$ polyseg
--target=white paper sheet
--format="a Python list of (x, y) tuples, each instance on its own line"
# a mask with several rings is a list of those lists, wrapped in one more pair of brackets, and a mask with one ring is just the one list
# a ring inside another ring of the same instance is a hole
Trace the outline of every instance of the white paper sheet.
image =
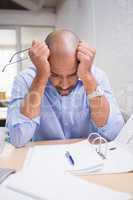
[[(104, 160), (104, 164), (102, 169), (100, 169), (102, 170), (94, 173), (96, 174), (103, 174), (120, 173), (129, 172), (133, 171), (133, 156), (129, 151), (124, 145), (115, 145), (116, 149), (112, 150), (110, 150), (108, 149), (107, 159)], [(113, 144), (112, 146), (114, 146)], [(110, 146), (111, 148), (111, 145)]]
[(72, 199), (81, 200), (86, 200), (90, 199), (97, 200), (101, 199), (104, 200), (127, 200), (131, 198), (131, 195), (125, 193), (115, 192), (113, 190), (103, 187), (90, 183), (89, 182), (73, 176), (66, 173), (65, 174), (61, 172), (56, 174), (50, 172), (46, 170), (42, 174), (39, 170), (35, 173), (28, 168), (16, 174), (11, 177), (10, 178), (7, 183), (7, 187), (11, 189), (12, 190), (17, 191), (30, 197), (33, 197), (40, 200), (74, 200)]
[(124, 126), (115, 140), (117, 142), (121, 144), (125, 144), (132, 153), (133, 155), (133, 115), (131, 115), (131, 116)]
[[(54, 145), (36, 146), (30, 149), (25, 162), (24, 167), (31, 167), (35, 169), (39, 168), (43, 170), (44, 168), (48, 167), (52, 170), (59, 171), (57, 170), (68, 171), (73, 171), (82, 174), (86, 173), (90, 171), (95, 171), (101, 169), (103, 166), (103, 161), (93, 148), (91, 146), (86, 139), (84, 141), (72, 144), (66, 145)], [(74, 160), (74, 166), (71, 165), (68, 161), (65, 156), (65, 151), (69, 151), (71, 155)]]
[[(35, 147), (30, 149), (29, 153), (26, 160), (25, 167), (29, 167), (35, 170), (38, 169), (43, 171), (46, 167), (47, 168), (51, 169), (51, 171), (68, 171), (72, 173), (78, 175), (97, 174), (104, 174), (119, 173), (133, 171), (133, 156), (125, 147), (125, 145), (120, 145), (119, 143), (113, 142), (109, 143), (108, 145), (107, 158), (103, 160), (100, 156), (96, 153), (95, 148), (90, 145), (87, 140), (82, 141), (75, 144), (68, 145), (38, 146)], [(68, 149), (74, 159), (75, 163), (75, 166), (71, 166), (70, 164), (65, 157), (65, 151)], [(112, 150), (109, 149), (113, 147), (116, 147), (116, 149)], [(102, 149), (104, 145), (105, 144), (103, 144)]]
[(28, 196), (14, 191), (7, 188), (3, 186), (0, 186), (0, 199), (3, 200), (35, 200), (35, 198), (32, 198)]

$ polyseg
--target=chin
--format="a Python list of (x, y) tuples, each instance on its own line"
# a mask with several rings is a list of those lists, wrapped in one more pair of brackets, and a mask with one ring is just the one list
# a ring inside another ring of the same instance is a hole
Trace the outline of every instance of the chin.
[(69, 95), (71, 91), (64, 92), (62, 91), (58, 91), (61, 96), (65, 96)]
[(70, 94), (70, 92), (66, 93), (60, 93), (61, 96), (66, 96)]

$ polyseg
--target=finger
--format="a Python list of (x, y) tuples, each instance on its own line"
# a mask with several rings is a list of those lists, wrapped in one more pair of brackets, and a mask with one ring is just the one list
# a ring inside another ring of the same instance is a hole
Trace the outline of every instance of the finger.
[(32, 47), (30, 48), (35, 48), (39, 46), (40, 46), (40, 45), (42, 42), (34, 40), (32, 42)]
[(44, 57), (49, 55), (49, 49), (43, 48), (39, 50), (38, 49), (37, 56), (38, 57)]
[(38, 46), (40, 42), (35, 40), (33, 40), (32, 43), (32, 47)]
[(86, 46), (79, 45), (78, 48), (78, 50), (82, 49), (86, 49), (86, 51), (91, 52), (94, 56), (96, 53), (96, 49), (95, 48), (91, 48)]
[(35, 54), (37, 46), (39, 45), (39, 42), (35, 40), (33, 40), (32, 42), (32, 46), (29, 50), (28, 53), (31, 57), (32, 56)]
[(37, 43), (36, 42), (34, 39), (32, 42), (32, 46), (33, 46)]
[(91, 47), (90, 46), (88, 43), (82, 40), (82, 41), (79, 42), (78, 46), (83, 46), (90, 49), (93, 53), (94, 52), (97, 50), (95, 48)]
[(34, 57), (33, 56), (37, 58), (42, 59), (45, 57), (47, 57), (48, 59), (49, 55), (49, 50), (46, 44), (42, 42), (39, 42), (39, 45), (31, 49), (30, 49), (29, 53), (30, 57)]
[(36, 55), (40, 48), (42, 48), (43, 44), (42, 46), (42, 42), (36, 41), (34, 39), (33, 46), (30, 48), (29, 53), (31, 55)]
[(81, 52), (77, 52), (77, 56), (78, 60), (81, 60), (82, 59), (84, 54)]
[(90, 48), (90, 50), (95, 56), (96, 52), (96, 48)]
[(82, 47), (81, 49), (80, 46), (78, 51), (81, 52), (87, 56), (92, 57), (92, 59), (95, 54), (92, 53), (89, 49), (85, 48)]
[(77, 53), (77, 57), (79, 60), (83, 60), (86, 61), (90, 63), (92, 63), (93, 59), (90, 57), (81, 52), (79, 52)]
[(41, 53), (45, 53), (44, 54), (49, 52), (49, 49), (46, 44), (42, 43), (38, 46), (38, 47), (36, 51), (38, 52), (36, 53), (40, 55)]

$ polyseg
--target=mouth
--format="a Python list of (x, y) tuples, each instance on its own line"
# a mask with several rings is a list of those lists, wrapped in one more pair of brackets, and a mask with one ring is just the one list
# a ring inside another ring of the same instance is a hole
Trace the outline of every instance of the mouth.
[(72, 88), (68, 88), (70, 89), (57, 89), (60, 95), (63, 96), (67, 96), (72, 90)]

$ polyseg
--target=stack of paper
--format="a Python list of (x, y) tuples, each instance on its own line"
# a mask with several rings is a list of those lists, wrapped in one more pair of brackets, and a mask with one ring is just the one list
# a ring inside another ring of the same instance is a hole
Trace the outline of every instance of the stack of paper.
[(86, 200), (90, 199), (97, 200), (101, 199), (104, 200), (128, 200), (132, 197), (130, 195), (125, 193), (115, 192), (113, 190), (98, 186), (94, 184), (89, 183), (88, 181), (82, 180), (80, 178), (72, 176), (72, 175), (61, 173), (63, 172), (57, 173), (58, 174), (51, 172), (48, 168), (46, 171), (46, 169), (42, 172), (40, 172), (39, 168), (37, 171), (33, 173), (34, 172), (30, 169), (26, 169), (16, 174), (11, 176), (7, 183), (7, 187), (12, 190), (28, 196), (39, 200), (74, 200), (72, 199), (81, 200)]

